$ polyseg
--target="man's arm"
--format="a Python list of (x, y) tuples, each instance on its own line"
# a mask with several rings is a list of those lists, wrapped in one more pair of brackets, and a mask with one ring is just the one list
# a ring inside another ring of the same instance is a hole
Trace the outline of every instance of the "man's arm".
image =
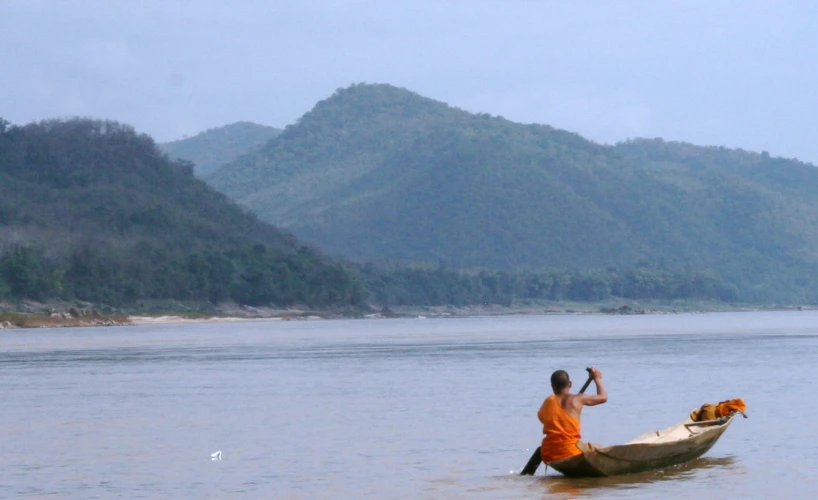
[(597, 395), (592, 395), (580, 394), (580, 403), (585, 406), (593, 406), (605, 403), (607, 400), (607, 392), (602, 381), (602, 371), (592, 367), (590, 375), (596, 386), (597, 390)]

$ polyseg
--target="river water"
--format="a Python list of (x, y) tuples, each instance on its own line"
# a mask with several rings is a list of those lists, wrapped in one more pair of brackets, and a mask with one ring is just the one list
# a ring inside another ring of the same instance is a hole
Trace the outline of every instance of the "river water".
[[(486, 498), (811, 498), (818, 494), (818, 400), (812, 387), (818, 356), (818, 311), (632, 316), (520, 316), (455, 319), (415, 319), (221, 323), (76, 329), (10, 330), (0, 332), (0, 498), (289, 498)], [(553, 369), (564, 368), (580, 383), (589, 364), (603, 369), (610, 402), (583, 411), (583, 438), (599, 444), (619, 444), (647, 431), (671, 426), (700, 404), (739, 397), (747, 402), (749, 419), (738, 419), (704, 458), (667, 470), (606, 479), (571, 480), (540, 469), (536, 478), (517, 475), (542, 437), (536, 411), (549, 392), (548, 379)], [(215, 451), (222, 451), (222, 461), (210, 459)]]

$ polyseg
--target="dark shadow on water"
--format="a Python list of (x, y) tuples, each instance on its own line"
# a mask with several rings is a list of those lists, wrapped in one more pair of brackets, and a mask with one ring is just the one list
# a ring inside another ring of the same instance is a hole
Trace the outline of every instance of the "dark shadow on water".
[[(707, 457), (696, 459), (686, 463), (663, 469), (635, 474), (631, 474), (619, 476), (595, 478), (570, 478), (560, 475), (548, 475), (538, 477), (536, 483), (532, 488), (542, 489), (544, 494), (555, 495), (560, 495), (564, 498), (582, 497), (588, 494), (603, 494), (605, 490), (621, 490), (635, 488), (649, 484), (667, 481), (684, 481), (698, 478), (699, 472), (709, 469), (721, 468), (730, 469), (736, 464), (736, 459), (732, 456), (724, 457)], [(549, 468), (549, 474), (553, 473)]]

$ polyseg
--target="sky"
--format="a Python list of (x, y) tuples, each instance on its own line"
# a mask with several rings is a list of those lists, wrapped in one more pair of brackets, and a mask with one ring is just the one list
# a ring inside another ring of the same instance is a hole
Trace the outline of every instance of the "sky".
[(338, 89), (357, 82), (390, 83), (469, 111), (499, 115), (517, 122), (546, 124), (578, 133), (603, 144), (639, 137), (659, 137), (699, 144), (735, 147), (818, 163), (818, 30), (812, 29), (818, 19), (818, 1), (501, 0), (139, 0), (0, 0), (0, 117), (18, 124), (54, 117), (88, 116), (125, 122), (163, 142), (193, 135), (209, 128), (244, 120), (284, 128)]

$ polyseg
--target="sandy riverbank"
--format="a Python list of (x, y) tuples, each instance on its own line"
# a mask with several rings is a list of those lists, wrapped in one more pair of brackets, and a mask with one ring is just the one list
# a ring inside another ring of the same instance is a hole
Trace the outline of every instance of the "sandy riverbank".
[(190, 317), (171, 315), (164, 315), (162, 316), (128, 316), (128, 322), (133, 325), (170, 324), (199, 323), (222, 323), (237, 322), (260, 321), (273, 321), (282, 320), (281, 317), (258, 318), (256, 317), (222, 317), (218, 316), (206, 317)]

